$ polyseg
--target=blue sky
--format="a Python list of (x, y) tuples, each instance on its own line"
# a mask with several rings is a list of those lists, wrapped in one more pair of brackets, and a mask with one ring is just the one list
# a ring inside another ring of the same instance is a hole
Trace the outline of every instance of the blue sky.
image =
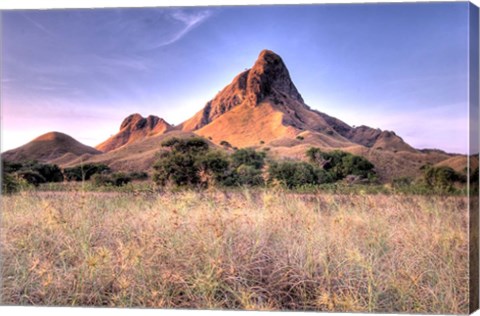
[(278, 6), (51, 10), (2, 11), (2, 150), (17, 147), (44, 133), (54, 130), (66, 133), (86, 144), (95, 146), (117, 131), (123, 118), (132, 113), (158, 115), (171, 123), (178, 124), (189, 118), (240, 72), (251, 67), (262, 49), (270, 49), (282, 56), (298, 89), (309, 106), (338, 118), (351, 125), (366, 125), (394, 131), (417, 148), (439, 148), (453, 152), (467, 152), (468, 116), (468, 3), (345, 4), (302, 6)]

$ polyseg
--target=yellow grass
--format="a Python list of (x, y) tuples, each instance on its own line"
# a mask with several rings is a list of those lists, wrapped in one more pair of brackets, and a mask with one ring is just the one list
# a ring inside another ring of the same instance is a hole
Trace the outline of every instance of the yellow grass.
[(2, 197), (3, 222), (2, 233), (2, 304), (64, 305), (173, 308), (216, 308), (271, 310), (293, 309), (297, 310), (468, 313), (468, 258), (466, 197), (343, 196), (337, 195), (305, 196), (269, 191), (256, 193), (250, 192), (224, 193), (217, 191), (201, 193), (188, 192), (135, 196), (131, 194), (79, 193), (23, 193), (19, 195)]

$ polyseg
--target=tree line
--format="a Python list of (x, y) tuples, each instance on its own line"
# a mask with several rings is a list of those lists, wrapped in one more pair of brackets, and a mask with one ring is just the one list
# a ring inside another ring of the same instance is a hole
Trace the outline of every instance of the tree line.
[[(358, 183), (377, 183), (378, 179), (374, 165), (365, 158), (338, 150), (325, 152), (318, 148), (312, 147), (305, 152), (306, 161), (284, 159), (280, 160), (268, 159), (265, 151), (257, 151), (252, 148), (237, 149), (232, 153), (210, 147), (207, 141), (201, 137), (181, 138), (172, 137), (161, 143), (161, 150), (153, 166), (152, 180), (158, 187), (181, 187), (200, 188), (215, 187), (274, 186), (279, 185), (289, 189), (295, 189), (339, 182)], [(70, 181), (90, 181), (97, 186), (122, 186), (134, 180), (146, 180), (149, 176), (145, 171), (125, 173), (113, 172), (106, 164), (88, 163), (62, 169), (54, 164), (46, 164), (35, 161), (19, 162), (2, 161), (2, 192), (9, 193), (17, 191), (24, 185), (38, 186), (43, 183)], [(466, 176), (458, 173), (449, 167), (436, 167), (428, 165), (422, 167), (423, 173), (420, 183), (423, 189), (441, 192), (452, 192), (456, 183), (465, 183)], [(398, 189), (411, 188), (419, 183), (410, 178), (402, 177), (393, 180), (392, 186)], [(472, 183), (478, 187), (478, 167), (472, 173)]]

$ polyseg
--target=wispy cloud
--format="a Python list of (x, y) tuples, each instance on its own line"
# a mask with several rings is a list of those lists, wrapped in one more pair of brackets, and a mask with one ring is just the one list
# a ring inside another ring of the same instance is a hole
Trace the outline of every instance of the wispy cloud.
[(43, 32), (50, 36), (54, 37), (55, 35), (43, 25), (30, 17), (26, 14), (22, 13), (20, 13), (21, 16), (27, 20), (38, 29)]
[(192, 12), (188, 12), (181, 10), (177, 10), (170, 14), (171, 18), (181, 23), (182, 27), (177, 31), (172, 34), (170, 38), (157, 44), (154, 48), (157, 48), (170, 45), (180, 40), (195, 28), (210, 17), (211, 17), (213, 12), (210, 10), (198, 11)]

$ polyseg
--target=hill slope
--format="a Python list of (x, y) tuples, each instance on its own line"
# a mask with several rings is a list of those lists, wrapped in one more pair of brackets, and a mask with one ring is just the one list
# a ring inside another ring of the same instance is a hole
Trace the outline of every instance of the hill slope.
[(84, 145), (73, 138), (63, 133), (57, 132), (50, 132), (36, 138), (30, 142), (20, 147), (8, 151), (2, 154), (2, 159), (13, 161), (36, 160), (42, 162), (48, 162), (63, 157), (69, 157), (70, 160), (86, 154), (91, 155), (96, 155), (101, 153), (94, 148)]
[(151, 115), (146, 118), (143, 117), (139, 114), (133, 114), (124, 119), (124, 120), (121, 124), (119, 132), (95, 147), (100, 151), (107, 152), (119, 148), (127, 144), (133, 143), (142, 139), (162, 134), (170, 130), (172, 126), (162, 119), (156, 116)]

